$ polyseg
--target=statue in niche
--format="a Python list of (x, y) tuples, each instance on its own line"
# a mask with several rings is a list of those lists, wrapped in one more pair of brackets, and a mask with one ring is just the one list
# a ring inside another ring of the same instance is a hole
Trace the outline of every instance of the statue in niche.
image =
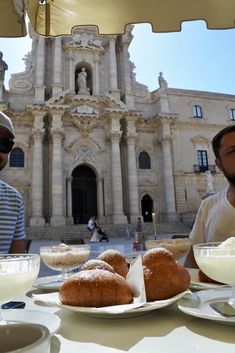
[(87, 74), (84, 66), (81, 70), (78, 74), (77, 79), (78, 90), (78, 94), (83, 94), (87, 95), (90, 94), (90, 90), (87, 86)]
[(4, 53), (0, 52), (0, 82), (3, 82), (5, 78), (5, 71), (8, 70), (8, 66), (4, 60), (1, 58), (3, 58), (3, 54)]

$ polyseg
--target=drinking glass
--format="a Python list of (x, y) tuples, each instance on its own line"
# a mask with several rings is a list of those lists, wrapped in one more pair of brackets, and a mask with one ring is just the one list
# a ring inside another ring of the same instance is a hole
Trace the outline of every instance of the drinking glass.
[[(0, 257), (0, 309), (2, 304), (17, 298), (28, 290), (36, 279), (38, 275), (40, 266), (40, 256), (37, 254), (5, 254), (7, 255), (1, 254)], [(0, 325), (6, 324), (6, 321), (2, 319), (1, 310), (0, 311)]]
[(200, 269), (209, 277), (218, 282), (232, 286), (232, 294), (228, 301), (229, 304), (235, 307), (235, 252), (235, 246), (233, 245), (220, 246), (221, 243), (217, 242), (213, 242), (211, 243), (206, 243), (198, 244), (193, 246), (193, 250), (195, 259)]
[[(61, 271), (61, 277), (55, 282), (59, 285), (63, 283), (69, 276), (69, 271), (79, 268), (82, 264), (86, 262), (89, 257), (90, 253), (90, 246), (86, 244), (71, 245), (61, 244), (57, 246), (44, 246), (40, 247), (40, 255), (42, 260), (46, 266), (52, 269), (57, 271)], [(55, 283), (54, 281), (49, 283)]]

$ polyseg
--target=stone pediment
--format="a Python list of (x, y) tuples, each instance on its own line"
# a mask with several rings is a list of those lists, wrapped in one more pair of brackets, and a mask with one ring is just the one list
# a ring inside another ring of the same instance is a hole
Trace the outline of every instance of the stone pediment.
[(154, 185), (154, 183), (148, 179), (144, 179), (139, 182), (139, 186), (144, 187), (142, 186), (147, 187), (153, 187)]
[(62, 106), (66, 106), (66, 110), (69, 114), (74, 115), (96, 116), (103, 115), (105, 111), (118, 112), (127, 112), (126, 105), (121, 101), (113, 97), (111, 94), (107, 93), (102, 96), (96, 96), (84, 95), (72, 94), (70, 90), (66, 90), (48, 100), (45, 104), (47, 107)]
[(60, 105), (66, 105), (68, 104), (70, 100), (71, 91), (70, 89), (62, 91), (60, 94), (59, 94), (51, 98), (45, 102), (46, 107), (47, 106)]
[(210, 141), (209, 139), (204, 137), (205, 136), (196, 136), (191, 139), (191, 140), (194, 146), (201, 145), (210, 145)]
[(133, 84), (134, 95), (138, 98), (147, 99), (149, 99), (150, 95), (150, 93), (147, 86), (136, 81)]
[(101, 99), (101, 100), (107, 108), (111, 110), (118, 111), (127, 112), (127, 108), (125, 104), (120, 100), (119, 100), (114, 97), (109, 93), (106, 93)]

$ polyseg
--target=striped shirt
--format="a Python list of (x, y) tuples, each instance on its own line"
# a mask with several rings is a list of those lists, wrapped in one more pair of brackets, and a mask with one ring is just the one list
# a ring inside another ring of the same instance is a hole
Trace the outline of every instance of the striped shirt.
[(11, 243), (13, 239), (21, 239), (25, 237), (24, 216), (24, 205), (22, 195), (15, 189), (1, 180), (0, 181), (0, 253), (8, 253), (10, 248)]

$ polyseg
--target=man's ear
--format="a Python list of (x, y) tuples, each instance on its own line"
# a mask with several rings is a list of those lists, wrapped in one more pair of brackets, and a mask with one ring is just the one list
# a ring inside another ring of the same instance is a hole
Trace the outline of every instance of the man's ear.
[(215, 158), (215, 163), (217, 167), (218, 167), (221, 172), (222, 168), (222, 164), (221, 160), (217, 158), (216, 160)]

